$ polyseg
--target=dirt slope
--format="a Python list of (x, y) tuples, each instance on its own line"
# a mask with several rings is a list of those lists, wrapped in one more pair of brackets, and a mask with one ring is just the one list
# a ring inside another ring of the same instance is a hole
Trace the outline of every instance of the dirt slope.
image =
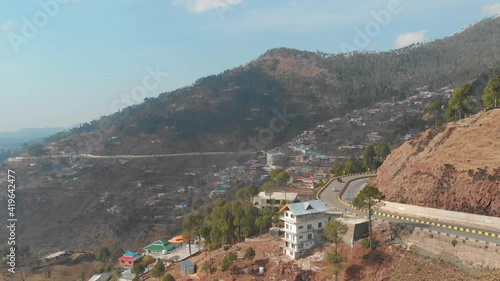
[(500, 109), (490, 111), (480, 113), (458, 122), (448, 124), (439, 128), (428, 130), (415, 139), (405, 143), (391, 154), (380, 168), (377, 175), (376, 185), (385, 193), (388, 200), (403, 203), (438, 208), (455, 211), (461, 211), (500, 217)]

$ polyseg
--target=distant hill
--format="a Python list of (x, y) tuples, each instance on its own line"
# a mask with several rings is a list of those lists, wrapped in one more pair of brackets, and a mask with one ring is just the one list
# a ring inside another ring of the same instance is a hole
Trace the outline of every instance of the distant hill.
[(500, 108), (477, 114), (466, 119), (437, 128), (426, 131), (414, 140), (407, 142), (390, 154), (377, 173), (377, 185), (386, 195), (388, 200), (415, 205), (494, 216), (500, 216), (500, 155), (496, 152), (500, 151)]
[[(293, 135), (317, 122), (342, 115), (355, 109), (365, 107), (380, 101), (406, 98), (417, 88), (425, 87), (431, 90), (446, 86), (456, 87), (465, 81), (475, 81), (480, 75), (487, 77), (500, 73), (500, 18), (488, 18), (453, 36), (427, 43), (414, 45), (402, 49), (378, 53), (366, 53), (332, 54), (308, 52), (284, 48), (273, 49), (247, 64), (219, 74), (201, 78), (192, 85), (148, 99), (142, 104), (129, 107), (113, 115), (105, 116), (74, 129), (51, 137), (49, 141), (71, 137), (71, 146), (75, 151), (98, 153), (158, 153), (185, 151), (235, 150), (241, 145), (242, 141), (265, 133), (277, 111), (285, 110), (295, 116), (280, 132), (274, 134), (263, 146), (268, 148), (287, 140)], [(159, 140), (170, 145), (160, 148), (143, 141), (140, 136), (145, 136), (149, 140)], [(122, 137), (120, 145), (112, 145), (108, 140), (113, 136)], [(79, 133), (92, 133), (92, 136), (78, 137)], [(224, 146), (217, 145), (223, 139)]]
[(21, 148), (23, 143), (30, 143), (38, 141), (43, 141), (43, 139), (49, 136), (62, 131), (66, 128), (57, 127), (52, 128), (26, 128), (19, 130), (15, 132), (0, 132), (0, 149), (14, 149)]

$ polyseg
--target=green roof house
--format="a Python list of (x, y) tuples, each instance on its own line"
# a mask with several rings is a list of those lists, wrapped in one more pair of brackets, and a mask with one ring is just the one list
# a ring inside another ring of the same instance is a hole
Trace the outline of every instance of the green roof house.
[(176, 248), (177, 244), (171, 243), (164, 239), (160, 240), (156, 241), (147, 246), (143, 248), (147, 255), (148, 254), (160, 254), (164, 255)]

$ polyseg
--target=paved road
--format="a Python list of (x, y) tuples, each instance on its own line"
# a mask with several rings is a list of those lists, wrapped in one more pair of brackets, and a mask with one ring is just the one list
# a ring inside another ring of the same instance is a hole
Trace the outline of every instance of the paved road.
[[(479, 240), (500, 245), (500, 232), (489, 229), (481, 228), (471, 225), (460, 224), (446, 221), (432, 220), (427, 218), (419, 217), (414, 214), (409, 214), (385, 213), (375, 212), (373, 218), (395, 223), (398, 223), (430, 230), (437, 232), (446, 233), (452, 236), (455, 235), (473, 240)], [(366, 217), (367, 213), (353, 208), (343, 203), (338, 199), (339, 191), (345, 186), (348, 181), (353, 180), (349, 185), (343, 195), (342, 199), (348, 204), (352, 203), (352, 200), (366, 184), (369, 179), (354, 180), (361, 177), (360, 175), (342, 178), (342, 183), (333, 180), (318, 196), (327, 206), (336, 208), (337, 210), (346, 211), (361, 216)]]
[(124, 159), (147, 158), (168, 157), (191, 156), (214, 155), (222, 155), (245, 154), (255, 154), (255, 152), (241, 151), (243, 152), (194, 152), (188, 153), (166, 154), (140, 155), (104, 155), (82, 154), (55, 155), (50, 155), (34, 157), (15, 157), (7, 159), (12, 162), (18, 161), (29, 160), (46, 159), (59, 158), (78, 157), (83, 158), (106, 159)]

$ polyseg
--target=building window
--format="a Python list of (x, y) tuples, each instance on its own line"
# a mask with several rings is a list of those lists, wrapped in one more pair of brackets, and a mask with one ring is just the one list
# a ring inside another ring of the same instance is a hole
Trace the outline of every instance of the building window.
[(289, 224), (285, 223), (285, 229), (288, 229), (288, 225)]
[(307, 229), (310, 230), (312, 229), (312, 225), (310, 223), (308, 226), (307, 224)]
[(303, 226), (299, 226), (298, 229), (303, 229)]
[(308, 234), (308, 240), (309, 240), (313, 239), (313, 235), (312, 234)]
[(322, 228), (322, 223), (320, 221), (318, 224), (318, 228)]
[(291, 219), (292, 218), (294, 218), (296, 217), (292, 214), (290, 214)]
[(287, 212), (286, 211), (285, 215), (287, 218), (289, 216)]
[(303, 239), (303, 235), (301, 235), (300, 234), (299, 239)]

